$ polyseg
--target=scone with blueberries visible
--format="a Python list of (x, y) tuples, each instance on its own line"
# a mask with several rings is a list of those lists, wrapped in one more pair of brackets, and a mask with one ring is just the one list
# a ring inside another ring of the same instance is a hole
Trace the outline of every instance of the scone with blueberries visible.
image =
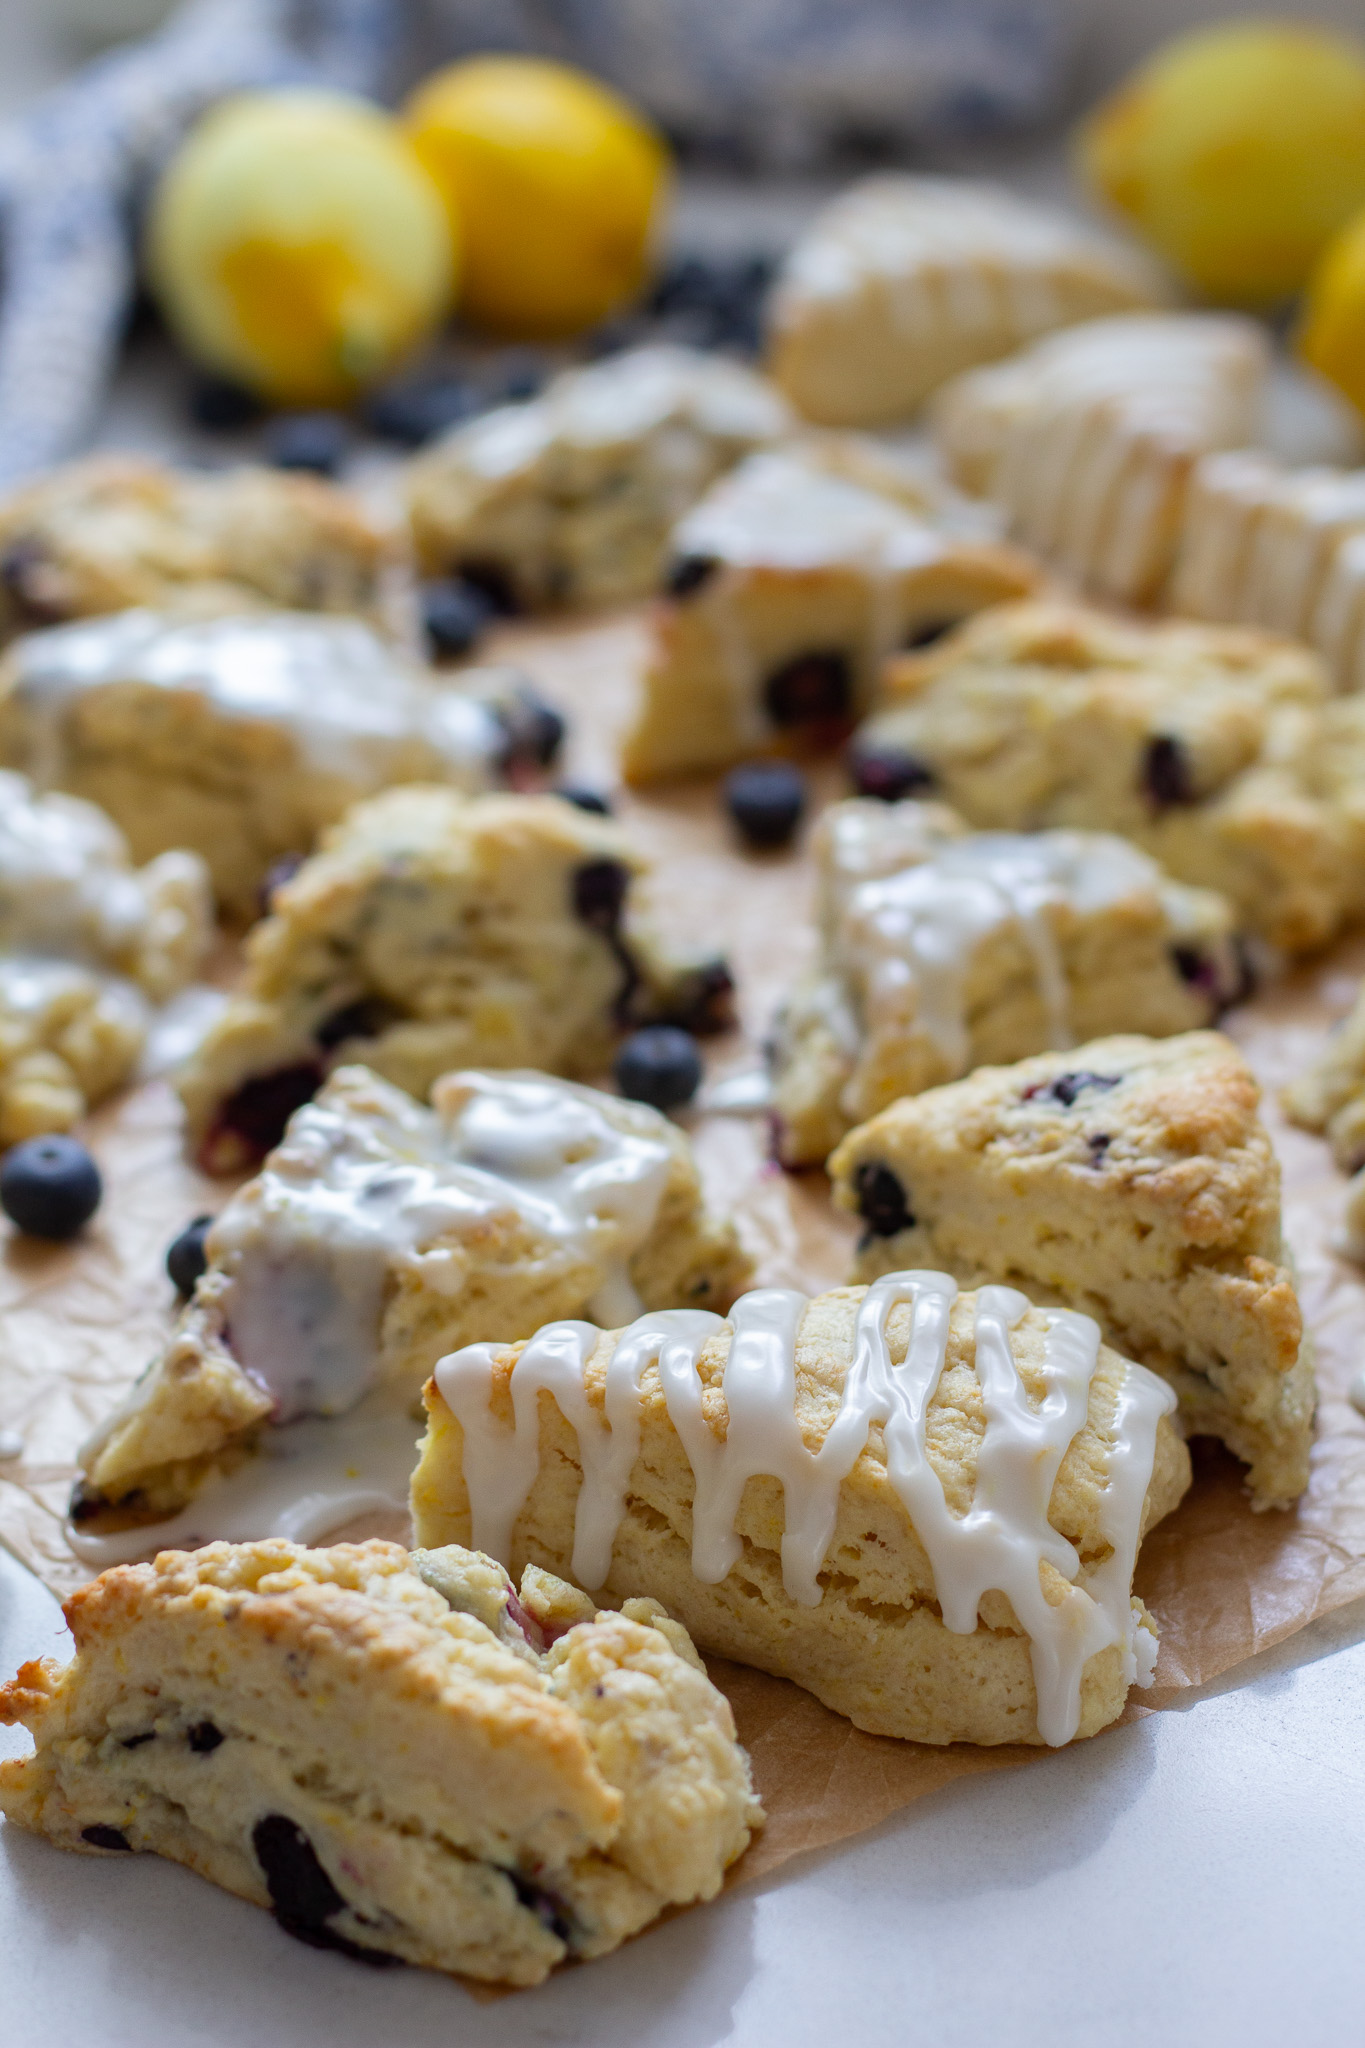
[(756, 448), (776, 441), (791, 429), (791, 415), (777, 391), (737, 361), (685, 348), (655, 344), (564, 371), (532, 400), (503, 406), (454, 429), (415, 459), (407, 469), (406, 498), (418, 558), (427, 574), (457, 574), (486, 588), (505, 609), (529, 610), (617, 603), (644, 596), (658, 586), (673, 525), (719, 474)]
[[(687, 1136), (655, 1109), (542, 1074), (464, 1071), (444, 1076), (428, 1109), (361, 1066), (337, 1071), (314, 1102), (297, 1111), (264, 1169), (222, 1209), (206, 1239), (207, 1267), (160, 1356), (81, 1450), (72, 1525), (88, 1534), (161, 1520), (187, 1506), (212, 1474), (236, 1470), (239, 1485), (256, 1483), (241, 1461), (262, 1450), (255, 1478), (274, 1485), (274, 1516), (333, 1481), (355, 1451), (339, 1427), (292, 1494), (261, 1433), (310, 1418), (374, 1418), (377, 1430), (415, 1410), (423, 1381), (445, 1351), (474, 1340), (506, 1341), (566, 1316), (610, 1324), (639, 1310), (726, 1308), (752, 1269), (732, 1224), (707, 1210)], [(195, 1533), (234, 1533), (212, 1526), (225, 1501), (222, 1492), (196, 1509)], [(411, 1468), (412, 1423), (397, 1432)]]
[(256, 608), (356, 614), (380, 622), (385, 611), (385, 579), (394, 545), (351, 494), (324, 480), (251, 465), (218, 472), (178, 470), (146, 457), (95, 456), (63, 466), (0, 501), (0, 636), (141, 606), (199, 617)]
[(72, 1596), (65, 1611), (77, 1648), (71, 1664), (36, 1659), (0, 1690), (0, 1721), (32, 1732), (35, 1752), (0, 1763), (0, 1806), (9, 1821), (81, 1854), (160, 1853), (271, 1912), (285, 1934), (372, 1964), (405, 1962), (513, 1985), (538, 1984), (560, 1961), (606, 1954), (666, 1909), (713, 1897), (763, 1819), (727, 1700), (711, 1685), (684, 1630), (649, 1599), (604, 1612), (574, 1588), (532, 1568), (517, 1591), (493, 1560), (456, 1548), (409, 1552), (383, 1541), (318, 1550), (276, 1541), (163, 1552), (154, 1563), (114, 1568)]
[(1068, 831), (972, 833), (947, 807), (910, 800), (891, 804), (856, 799), (829, 807), (816, 825), (812, 846), (818, 877), (819, 957), (780, 1015), (772, 1048), (778, 1155), (790, 1166), (822, 1162), (846, 1130), (899, 1099), (978, 1067), (1098, 1036), (1118, 1027), (1164, 1037), (1209, 1023), (1247, 991), (1250, 977), (1231, 908), (1222, 896), (1171, 881), (1140, 849), (1108, 833)]
[(1333, 702), (1320, 658), (1288, 640), (1249, 629), (1126, 621), (1074, 604), (1034, 603), (998, 608), (964, 625), (926, 653), (891, 663), (886, 680), (887, 707), (864, 724), (851, 744), (854, 779), (865, 795), (941, 797), (978, 829), (1015, 831), (1062, 827), (1119, 833), (1146, 849), (1175, 879), (1225, 894), (1252, 930), (1286, 951), (1308, 951), (1328, 941), (1363, 897), (1356, 846), (1365, 847), (1365, 803), (1355, 822), (1352, 771), (1365, 753), (1365, 726), (1347, 701)]
[(855, 438), (828, 436), (753, 455), (717, 483), (674, 530), (666, 594), (655, 606), (639, 711), (622, 749), (626, 775), (634, 781), (723, 767), (756, 752), (830, 748), (875, 703), (882, 664), (893, 651), (926, 642), (986, 606), (1027, 595), (1038, 581), (1036, 565), (1019, 551), (999, 544), (961, 500)]
[(553, 796), (468, 798), (441, 787), (398, 788), (353, 809), (324, 837), (320, 851), (272, 894), (269, 915), (248, 936), (244, 983), (179, 1077), (191, 1146), (209, 1170), (229, 1171), (254, 1162), (278, 1139), (290, 1112), (313, 1094), (331, 1067), (358, 1060), (422, 1098), (438, 1076), (460, 1066), (524, 1067), (586, 1078), (605, 1072), (623, 1030), (654, 1018), (710, 1029), (727, 1015), (730, 979), (721, 961), (670, 950), (635, 906), (647, 865), (618, 825)]
[(263, 883), (274, 865), (310, 852), (319, 832), (359, 799), (394, 784), (429, 779), (474, 793), (548, 764), (563, 728), (516, 671), (503, 668), (464, 670), (455, 684), (443, 685), (361, 621), (287, 612), (239, 614), (192, 622), (146, 609), (25, 636), (0, 664), (0, 760), (101, 805), (120, 825), (140, 860), (172, 847), (192, 847), (208, 865), (219, 900), (238, 920), (257, 916)]
[(1246, 1464), (1253, 1507), (1288, 1506), (1306, 1486), (1315, 1396), (1312, 1359), (1282, 1233), (1279, 1168), (1258, 1112), (1259, 1086), (1235, 1045), (1217, 1033), (1196, 1032), (1161, 1041), (1121, 1035), (995, 1068), (897, 1103), (848, 1135), (829, 1161), (837, 1201), (865, 1222), (856, 1271), (864, 1279), (909, 1265), (943, 1264), (967, 1282), (1001, 1281), (1093, 1315), (1115, 1345), (1161, 1374), (1176, 1389), (1185, 1430), (1218, 1437)]

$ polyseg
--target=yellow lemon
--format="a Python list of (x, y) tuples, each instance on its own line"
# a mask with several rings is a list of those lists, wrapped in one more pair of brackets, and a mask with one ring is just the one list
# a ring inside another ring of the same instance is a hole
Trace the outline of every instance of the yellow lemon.
[(279, 404), (333, 404), (372, 381), (433, 330), (451, 300), (454, 248), (443, 202), (396, 121), (362, 100), (331, 92), (301, 89), (243, 95), (223, 103), (197, 124), (159, 182), (149, 222), (148, 263), (153, 287), (170, 324), (193, 356)]
[(1089, 184), (1130, 217), (1144, 237), (1204, 295), (1222, 303), (1268, 306), (1300, 289), (1327, 240), (1365, 201), (1365, 46), (1346, 36), (1289, 23), (1247, 22), (1194, 32), (1166, 45), (1082, 125), (1078, 139), (1078, 165)]
[(1310, 281), (1297, 343), (1301, 356), (1339, 387), (1360, 412), (1365, 413), (1365, 211), (1358, 214), (1330, 243)]
[(428, 79), (407, 105), (405, 116), (414, 148), (444, 195), (462, 248), (460, 311), (476, 324), (512, 337), (545, 338), (573, 333), (594, 324), (637, 293), (648, 269), (652, 229), (667, 183), (669, 157), (661, 137), (626, 102), (591, 78), (557, 63), (513, 57), (483, 57), (451, 65)]

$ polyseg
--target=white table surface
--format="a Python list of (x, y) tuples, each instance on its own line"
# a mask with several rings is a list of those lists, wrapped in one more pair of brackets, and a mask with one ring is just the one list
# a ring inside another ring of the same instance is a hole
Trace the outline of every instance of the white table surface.
[[(1351, 2048), (1365, 2039), (1365, 1602), (1304, 1632), (1227, 1687), (1019, 1770), (954, 1784), (861, 1838), (790, 1865), (539, 1989), (480, 2005), (455, 1983), (416, 1970), (382, 1973), (290, 1942), (263, 1913), (154, 1858), (81, 1859), (0, 1825), (0, 2041), (119, 2048), (501, 2048), (586, 2043), (598, 2048), (901, 2048), (901, 2044), (1006, 2048)], [(46, 1592), (0, 1551), (0, 1666), (8, 1674), (23, 1656), (62, 1653), (62, 1618)], [(0, 1752), (24, 1749), (23, 1731), (0, 1731)]]

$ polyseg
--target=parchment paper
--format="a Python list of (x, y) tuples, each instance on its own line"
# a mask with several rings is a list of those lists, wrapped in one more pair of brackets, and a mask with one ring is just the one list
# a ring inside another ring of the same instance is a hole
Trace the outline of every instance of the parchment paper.
[[(1266, 1112), (1284, 1168), (1286, 1231), (1298, 1261), (1304, 1307), (1317, 1344), (1321, 1398), (1311, 1489), (1293, 1514), (1252, 1514), (1241, 1492), (1238, 1466), (1216, 1447), (1196, 1446), (1196, 1484), (1183, 1506), (1146, 1539), (1136, 1583), (1162, 1626), (1157, 1683), (1128, 1713), (1157, 1709), (1365, 1592), (1365, 1420), (1349, 1406), (1346, 1388), (1365, 1355), (1365, 1278), (1330, 1250), (1345, 1188), (1322, 1141), (1283, 1124), (1272, 1091), (1313, 1055), (1330, 1023), (1348, 1007), (1365, 955), (1359, 939), (1260, 997), (1228, 1022), (1267, 1088)], [(23, 1458), (0, 1466), (0, 1538), (61, 1595), (88, 1576), (64, 1545), (61, 1520), (78, 1444), (163, 1341), (173, 1301), (162, 1263), (165, 1245), (191, 1215), (219, 1207), (232, 1189), (194, 1173), (180, 1157), (178, 1103), (160, 1081), (140, 1088), (93, 1119), (89, 1135), (106, 1175), (107, 1195), (96, 1222), (75, 1247), (45, 1247), (8, 1235), (0, 1248), (0, 1426), (23, 1437)], [(931, 1748), (863, 1735), (793, 1685), (718, 1661), (712, 1671), (732, 1700), (770, 1820), (735, 1876), (742, 1881), (865, 1828), (957, 1776), (1019, 1764), (1039, 1753), (1029, 1749)], [(710, 783), (620, 799), (619, 812), (658, 863), (656, 910), (681, 935), (726, 948), (739, 982), (744, 1029), (709, 1049), (712, 1076), (752, 1068), (775, 1003), (808, 956), (807, 871), (800, 855), (753, 856), (736, 848)], [(854, 1228), (831, 1210), (823, 1174), (787, 1175), (767, 1163), (763, 1120), (697, 1112), (690, 1123), (713, 1201), (733, 1210), (759, 1261), (759, 1282), (816, 1290), (846, 1279)], [(558, 630), (507, 629), (498, 652), (518, 657), (575, 721), (569, 775), (615, 791), (615, 738), (628, 712), (642, 644), (640, 621), (628, 617)], [(843, 793), (833, 769), (815, 779), (822, 797)]]

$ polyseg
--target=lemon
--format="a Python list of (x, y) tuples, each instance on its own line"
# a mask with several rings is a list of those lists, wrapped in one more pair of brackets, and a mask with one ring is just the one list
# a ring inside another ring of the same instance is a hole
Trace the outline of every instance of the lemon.
[(1082, 125), (1078, 140), (1079, 167), (1089, 183), (1132, 219), (1145, 238), (1203, 295), (1220, 302), (1267, 307), (1299, 290), (1330, 236), (1365, 202), (1365, 46), (1343, 35), (1287, 23), (1247, 22), (1194, 32), (1166, 45)]
[(397, 121), (362, 100), (329, 91), (303, 89), (241, 95), (223, 102), (195, 126), (158, 184), (149, 222), (148, 260), (152, 286), (171, 326), (194, 357), (279, 404), (334, 404), (375, 379), (434, 328), (451, 299), (455, 255), (445, 207)]
[(1330, 243), (1310, 281), (1297, 341), (1298, 352), (1338, 387), (1359, 411), (1365, 414), (1365, 212), (1360, 212)]
[(667, 182), (668, 154), (662, 139), (626, 102), (588, 76), (557, 63), (513, 57), (483, 57), (450, 65), (425, 82), (404, 111), (414, 148), (443, 194), (463, 250), (460, 311), (476, 324), (510, 337), (545, 338), (571, 334), (597, 322), (637, 293), (648, 269), (652, 235)]

